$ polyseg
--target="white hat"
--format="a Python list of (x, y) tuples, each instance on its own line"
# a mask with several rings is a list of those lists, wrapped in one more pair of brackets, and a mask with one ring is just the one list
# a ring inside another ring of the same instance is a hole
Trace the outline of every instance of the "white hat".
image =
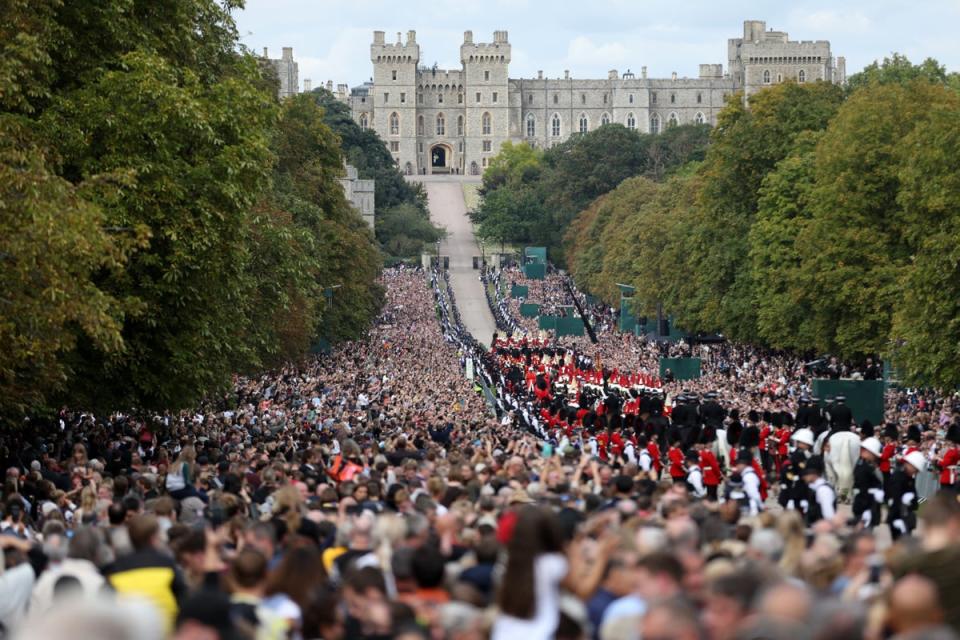
[(800, 443), (806, 444), (813, 447), (815, 443), (813, 431), (806, 428), (802, 428), (793, 433), (791, 440), (792, 439)]
[(860, 447), (868, 451), (878, 457), (882, 455), (882, 446), (878, 439), (874, 437), (869, 437), (861, 441)]
[(913, 451), (905, 455), (904, 455), (902, 459), (905, 463), (909, 464), (919, 471), (925, 470), (927, 466), (927, 459), (920, 451)]

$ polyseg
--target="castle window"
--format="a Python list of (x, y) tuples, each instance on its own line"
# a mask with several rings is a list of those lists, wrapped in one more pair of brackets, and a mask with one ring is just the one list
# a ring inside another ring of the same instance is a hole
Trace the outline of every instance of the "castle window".
[(419, 93), (417, 97), (418, 97), (418, 103), (423, 104), (424, 100), (424, 95), (421, 93)]
[(698, 92), (697, 95), (697, 104), (701, 104), (702, 102), (702, 93)]
[(366, 130), (368, 126), (368, 122), (367, 113), (366, 115), (365, 113), (360, 115), (359, 121), (360, 128)]
[(424, 117), (422, 116), (418, 116), (417, 135), (422, 136), (424, 135)]
[(805, 83), (806, 77), (805, 70), (801, 69), (798, 73), (798, 82), (802, 84), (803, 83)]
[[(629, 104), (633, 104), (634, 102), (634, 96), (633, 94), (629, 94), (628, 99)], [(654, 92), (652, 101), (655, 103), (656, 101), (656, 95)]]
[(498, 94), (497, 92), (493, 92), (492, 95), (492, 101), (493, 103), (497, 103), (498, 101)]
[(464, 136), (464, 119), (462, 115), (457, 117), (457, 136)]
[(782, 81), (782, 74), (778, 73), (777, 76), (777, 83), (781, 83)]
[(484, 113), (482, 116), (482, 135), (491, 135), (491, 117), (489, 113)]
[(424, 149), (424, 146), (422, 142), (418, 143), (418, 151), (419, 153), (423, 153)]
[(701, 125), (705, 123), (705, 117), (703, 113), (702, 112), (698, 112), (695, 117), (695, 123)]
[(463, 93), (458, 93), (458, 104), (462, 104), (464, 100), (464, 98)]
[(393, 153), (399, 152), (399, 141), (391, 141), (390, 144), (390, 148), (391, 152), (395, 152)]
[(395, 112), (390, 115), (389, 119), (390, 135), (399, 135), (400, 131), (399, 117), (397, 113)]
[(670, 99), (671, 104), (675, 104), (676, 102), (676, 94), (671, 92)]
[(389, 100), (389, 94), (390, 93), (386, 92), (383, 94), (384, 100), (384, 104), (387, 104)]
[(610, 123), (610, 118), (608, 114), (607, 113), (603, 113), (601, 117), (601, 126), (606, 125)]
[(398, 74), (397, 70), (393, 70), (392, 73), (392, 80), (396, 81), (398, 78)]
[(475, 101), (476, 103), (480, 103), (481, 101), (481, 94), (480, 92), (476, 92), (475, 97)]
[(670, 113), (667, 126), (670, 128), (677, 126), (679, 124), (678, 117), (676, 113)]
[(401, 91), (400, 98), (400, 102), (401, 104), (405, 104), (406, 98), (406, 94), (402, 92)]
[(553, 137), (559, 137), (561, 134), (561, 122), (559, 114), (554, 114), (552, 120), (551, 128), (551, 132)]
[(484, 140), (482, 144), (482, 148), (483, 152), (491, 152), (492, 150), (492, 142), (489, 140)]
[(458, 151), (462, 153), (464, 149), (464, 145), (462, 140), (458, 144)]
[(443, 113), (437, 115), (436, 122), (436, 136), (445, 136), (445, 119)]
[(580, 97), (581, 97), (581, 104), (586, 104), (586, 95), (582, 93)]
[(607, 104), (608, 102), (608, 94), (604, 93), (603, 96), (603, 104)]
[(628, 113), (626, 120), (626, 127), (631, 130), (634, 130), (636, 127), (636, 121), (633, 113)]
[(484, 71), (484, 79), (485, 81), (489, 81), (490, 79), (490, 72), (488, 71)]
[(559, 96), (558, 94), (554, 94), (553, 97), (553, 102), (554, 104), (558, 104), (559, 100)]
[(527, 137), (535, 137), (536, 133), (536, 122), (534, 114), (528, 114), (526, 122), (526, 133)]
[(579, 118), (579, 129), (580, 133), (587, 133), (589, 125), (587, 117), (585, 114), (581, 114)]
[(766, 84), (770, 84), (771, 80), (771, 74), (769, 70), (764, 70), (763, 75), (763, 83)]
[(443, 102), (443, 94), (439, 92), (437, 100), (439, 104), (442, 104)]
[(658, 114), (655, 113), (650, 116), (650, 127), (649, 132), (652, 134), (658, 134), (660, 131), (660, 118)]

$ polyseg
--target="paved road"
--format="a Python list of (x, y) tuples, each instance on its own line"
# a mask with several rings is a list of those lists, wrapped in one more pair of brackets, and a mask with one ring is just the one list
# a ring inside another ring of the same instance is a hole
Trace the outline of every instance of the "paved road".
[(479, 341), (488, 347), (496, 326), (488, 306), (478, 271), (472, 268), (472, 257), (480, 254), (467, 213), (463, 194), (462, 183), (471, 179), (463, 176), (414, 176), (412, 180), (423, 182), (429, 198), (430, 215), (434, 223), (445, 228), (448, 233), (440, 248), (440, 253), (450, 257), (450, 279), (464, 326)]

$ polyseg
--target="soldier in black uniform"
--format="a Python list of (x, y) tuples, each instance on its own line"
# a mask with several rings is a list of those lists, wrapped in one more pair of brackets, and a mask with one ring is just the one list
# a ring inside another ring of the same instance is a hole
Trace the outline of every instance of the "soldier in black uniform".
[(674, 407), (671, 417), (673, 425), (672, 434), (679, 435), (684, 449), (689, 448), (696, 440), (699, 434), (699, 406), (695, 395), (684, 393), (678, 397), (678, 404)]
[(870, 529), (879, 524), (881, 520), (881, 507), (884, 501), (883, 477), (876, 465), (882, 453), (882, 445), (875, 437), (868, 437), (861, 441), (860, 448), (861, 455), (854, 469), (853, 494), (853, 513), (854, 517), (852, 523), (861, 522), (865, 528)]
[(830, 420), (832, 433), (843, 431), (848, 431), (852, 422), (852, 413), (850, 409), (845, 403), (846, 399), (845, 396), (839, 395), (835, 399), (835, 401), (830, 410)]
[(806, 525), (811, 526), (823, 519), (832, 520), (836, 514), (836, 493), (833, 487), (823, 478), (824, 472), (824, 462), (822, 456), (812, 456), (808, 459), (802, 474), (803, 479), (807, 486), (807, 494), (806, 499), (801, 501)]
[(714, 434), (721, 427), (726, 416), (726, 412), (718, 401), (718, 394), (715, 390), (705, 394), (705, 401), (700, 408), (700, 413), (704, 426), (710, 428)]
[(888, 507), (887, 521), (890, 526), (891, 534), (894, 540), (903, 535), (909, 535), (916, 526), (916, 512), (918, 508), (918, 501), (915, 483), (915, 475), (927, 467), (927, 460), (920, 451), (914, 451), (904, 456), (900, 469), (892, 473), (886, 498)]
[(811, 406), (811, 410), (807, 417), (807, 428), (811, 429), (815, 437), (818, 437), (826, 429), (826, 419), (823, 408), (820, 405), (820, 399), (814, 396), (810, 398)]
[(739, 409), (736, 408), (731, 410), (729, 415), (730, 419), (726, 429), (726, 437), (728, 446), (732, 448), (736, 447), (743, 429), (743, 426), (740, 419)]
[(791, 438), (793, 448), (789, 456), (789, 460), (782, 470), (780, 480), (780, 492), (778, 496), (778, 502), (784, 509), (798, 509), (800, 501), (806, 498), (806, 486), (802, 479), (807, 461), (812, 456), (812, 449), (814, 445), (813, 434), (809, 429), (798, 429)]

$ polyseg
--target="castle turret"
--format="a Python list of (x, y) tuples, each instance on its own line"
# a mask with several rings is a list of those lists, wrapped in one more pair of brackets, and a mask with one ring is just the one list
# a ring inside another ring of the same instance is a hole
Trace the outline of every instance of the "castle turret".
[(499, 151), (500, 147), (510, 137), (510, 118), (508, 74), (511, 52), (507, 31), (494, 31), (492, 43), (473, 43), (473, 32), (467, 31), (460, 49), (465, 84), (465, 110), (466, 144), (464, 154), (464, 172), (481, 171)]
[(386, 44), (384, 31), (375, 31), (371, 51), (371, 59), (374, 69), (372, 99), (372, 126), (382, 134), (395, 161), (402, 169), (408, 161), (415, 168), (417, 148), (414, 133), (416, 128), (417, 68), (420, 58), (420, 50), (415, 37), (415, 32), (410, 30), (405, 43), (398, 32), (396, 44)]

